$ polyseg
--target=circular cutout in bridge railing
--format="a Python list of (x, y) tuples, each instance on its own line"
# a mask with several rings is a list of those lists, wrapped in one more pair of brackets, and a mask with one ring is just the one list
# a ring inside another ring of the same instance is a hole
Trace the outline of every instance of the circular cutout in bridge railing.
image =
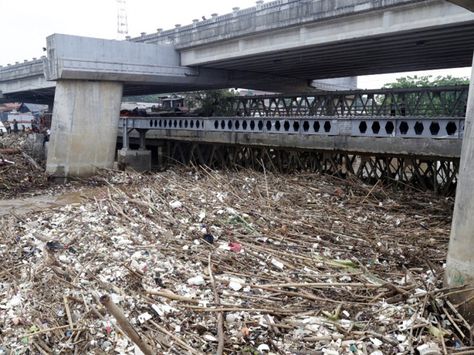
[(200, 121), (198, 120), (196, 120), (196, 128), (199, 129), (201, 124), (200, 125)]
[(367, 123), (365, 121), (361, 121), (363, 122), (360, 122), (359, 127), (359, 131), (361, 134), (365, 134), (367, 130)]
[(263, 121), (259, 120), (261, 121), (258, 121), (258, 130), (262, 131), (263, 129)]
[(225, 122), (223, 119), (221, 122), (221, 129), (225, 129)]
[(178, 124), (177, 120), (174, 120), (174, 128), (177, 128)]
[(184, 126), (187, 130), (188, 126), (188, 120), (185, 120), (184, 122)]
[(194, 128), (194, 120), (190, 120), (190, 128)]
[(233, 125), (232, 120), (228, 120), (227, 128), (230, 130), (232, 129)]
[(372, 124), (371, 128), (373, 133), (376, 134), (378, 134), (380, 131), (380, 123), (378, 121), (374, 121)]
[(308, 132), (310, 127), (310, 125), (308, 121), (304, 121), (303, 126), (303, 128), (304, 132)]
[(446, 131), (448, 135), (452, 136), (456, 134), (457, 130), (457, 126), (455, 122), (451, 121), (447, 123), (446, 127)]
[(271, 121), (267, 121), (266, 123), (266, 127), (267, 131), (271, 131), (272, 126), (272, 122)]
[(182, 128), (183, 124), (183, 121), (181, 120), (180, 119), (178, 124), (179, 128)]
[(287, 133), (288, 132), (290, 128), (290, 124), (289, 121), (285, 121), (284, 124), (284, 129)]
[(243, 130), (247, 130), (247, 126), (248, 126), (247, 122), (244, 120), (242, 124), (242, 126)]
[(281, 125), (280, 121), (276, 121), (275, 124), (275, 129), (276, 131), (280, 131), (281, 127)]
[(152, 127), (153, 127), (153, 120), (150, 120), (149, 122), (149, 126)]
[(422, 134), (424, 130), (424, 126), (423, 122), (417, 121), (415, 124), (414, 128), (416, 136), (417, 135), (422, 135)]
[(320, 128), (321, 128), (320, 125), (319, 121), (315, 121), (313, 125), (314, 132), (319, 132)]
[(214, 122), (214, 128), (217, 129), (219, 128), (219, 123), (216, 119)]
[(408, 133), (409, 127), (408, 123), (406, 121), (402, 121), (399, 126), (400, 133), (403, 135), (406, 135)]
[(252, 120), (250, 123), (250, 129), (253, 131), (255, 128), (255, 121)]
[(167, 120), (164, 120), (163, 123), (163, 127), (166, 128), (167, 128)]
[(393, 134), (394, 130), (395, 130), (395, 126), (393, 122), (390, 121), (385, 124), (385, 129), (386, 133), (390, 135)]
[(296, 132), (298, 132), (300, 127), (300, 123), (297, 121), (296, 120), (293, 124), (293, 130)]
[(331, 122), (329, 121), (325, 121), (324, 125), (324, 129), (326, 133), (329, 133), (331, 129)]
[(440, 126), (438, 122), (432, 122), (430, 125), (429, 129), (431, 134), (435, 136), (439, 134), (440, 128)]

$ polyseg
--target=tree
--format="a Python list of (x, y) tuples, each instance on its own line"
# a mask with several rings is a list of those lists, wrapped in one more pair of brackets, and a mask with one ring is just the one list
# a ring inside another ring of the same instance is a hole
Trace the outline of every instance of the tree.
[(198, 114), (205, 117), (216, 116), (227, 116), (232, 115), (234, 103), (232, 99), (237, 94), (232, 90), (222, 89), (220, 90), (213, 90), (192, 92), (187, 94), (185, 100), (185, 105), (191, 109), (195, 109)]
[[(464, 116), (465, 112), (465, 103), (467, 100), (467, 90), (460, 89), (459, 86), (469, 85), (469, 79), (467, 78), (449, 76), (415, 76), (400, 77), (394, 82), (385, 84), (383, 88), (392, 89), (417, 89), (430, 88), (430, 90), (420, 90), (394, 93), (377, 97), (376, 101), (380, 104), (395, 106), (395, 110), (403, 115), (420, 115), (428, 117), (433, 116)], [(447, 88), (442, 90), (431, 90), (434, 88)]]
[(424, 76), (419, 76), (415, 75), (405, 77), (397, 78), (395, 82), (385, 84), (383, 88), (390, 88), (394, 89), (405, 88), (417, 88), (436, 87), (440, 87), (462, 85), (469, 85), (469, 79), (466, 77), (454, 77), (450, 75), (444, 76), (439, 76), (433, 77), (432, 75)]

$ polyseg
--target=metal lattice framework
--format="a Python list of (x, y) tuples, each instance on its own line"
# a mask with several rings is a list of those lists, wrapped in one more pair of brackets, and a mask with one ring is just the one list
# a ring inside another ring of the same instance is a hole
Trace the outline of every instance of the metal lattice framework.
[(369, 183), (374, 183), (380, 180), (390, 185), (415, 187), (421, 190), (431, 190), (444, 195), (454, 194), (457, 181), (458, 161), (419, 159), (411, 157), (398, 157), (378, 155), (368, 156), (341, 152), (335, 153), (301, 150), (277, 149), (266, 147), (237, 146), (178, 141), (166, 141), (163, 147), (165, 160), (162, 164), (172, 164), (176, 163), (202, 165), (217, 169), (226, 168), (249, 168), (283, 173), (294, 172), (318, 172), (344, 178), (351, 175)]
[(465, 117), (469, 87), (462, 85), (451, 87), (422, 88), (410, 89), (386, 89), (374, 90), (326, 92), (314, 94), (274, 95), (242, 97), (232, 99), (231, 109), (223, 112), (225, 116), (269, 117), (276, 116), (282, 117), (293, 116), (337, 116), (341, 117), (350, 116), (401, 116), (442, 117)]

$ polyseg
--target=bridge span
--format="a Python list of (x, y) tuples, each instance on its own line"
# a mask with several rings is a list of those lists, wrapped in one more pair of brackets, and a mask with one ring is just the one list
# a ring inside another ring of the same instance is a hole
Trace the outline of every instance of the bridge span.
[(128, 146), (129, 132), (136, 131), (131, 137), (134, 142), (140, 144), (143, 152), (147, 144), (152, 149), (161, 149), (160, 157), (165, 159), (211, 166), (234, 165), (259, 167), (264, 162), (272, 170), (320, 170), (335, 174), (352, 173), (363, 178), (387, 178), (393, 181), (415, 184), (423, 188), (453, 191), (461, 149), (468, 92), (468, 86), (438, 88), (394, 89), (320, 93), (312, 95), (304, 94), (236, 97), (220, 103), (221, 110), (209, 117), (185, 116), (156, 116), (136, 118), (122, 117), (120, 123), (122, 130), (124, 147)]

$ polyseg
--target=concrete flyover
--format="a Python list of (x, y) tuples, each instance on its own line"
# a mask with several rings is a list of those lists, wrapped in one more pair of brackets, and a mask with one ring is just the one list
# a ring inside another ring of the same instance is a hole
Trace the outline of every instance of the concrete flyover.
[(274, 73), (283, 76), (311, 79), (382, 73), (470, 66), (474, 47), (474, 13), (443, 0), (390, 0), (370, 1), (366, 0), (336, 1), (331, 0), (309, 1), (278, 0), (243, 10), (236, 9), (232, 14), (218, 16), (186, 26), (133, 39), (135, 41), (150, 43), (173, 43), (180, 52), (183, 65), (219, 69)]
[[(44, 74), (44, 62), (47, 58), (43, 58), (7, 66), (3, 67), (0, 66), (0, 101), (11, 101), (13, 100), (31, 102), (33, 103), (38, 102), (49, 104), (53, 103), (55, 83), (47, 81)], [(16, 100), (18, 99), (26, 99), (24, 100)]]

